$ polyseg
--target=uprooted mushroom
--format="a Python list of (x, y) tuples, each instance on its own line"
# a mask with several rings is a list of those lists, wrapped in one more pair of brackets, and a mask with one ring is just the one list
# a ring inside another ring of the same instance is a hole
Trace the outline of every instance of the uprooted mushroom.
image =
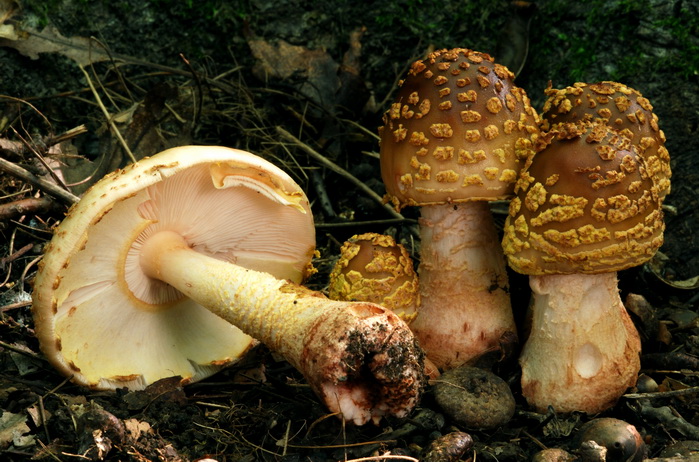
[(276, 351), (302, 372), (314, 391), (331, 411), (356, 424), (379, 421), (383, 415), (406, 416), (418, 402), (424, 384), (423, 355), (406, 324), (393, 313), (376, 304), (333, 301), (298, 284), (308, 272), (315, 247), (314, 226), (307, 199), (300, 187), (283, 171), (253, 154), (228, 148), (188, 146), (171, 149), (107, 176), (85, 193), (56, 230), (36, 277), (33, 303), (36, 331), (43, 351), (54, 366), (77, 383), (99, 389), (129, 388), (139, 389), (163, 377), (181, 376), (184, 384), (202, 379), (239, 359), (257, 339)]

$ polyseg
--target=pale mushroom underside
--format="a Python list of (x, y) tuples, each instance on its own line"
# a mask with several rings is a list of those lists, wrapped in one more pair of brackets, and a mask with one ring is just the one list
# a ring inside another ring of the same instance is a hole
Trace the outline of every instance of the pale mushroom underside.
[[(143, 178), (130, 169), (106, 191), (88, 192), (57, 231), (58, 241), (51, 244), (53, 256), (48, 258), (37, 281), (34, 305), (38, 334), (45, 352), (54, 365), (80, 383), (97, 388), (127, 387), (137, 389), (164, 377), (182, 376), (184, 383), (199, 380), (238, 360), (254, 341), (237, 328), (185, 297), (168, 285), (144, 275), (139, 264), (139, 250), (146, 237), (164, 229), (178, 232), (198, 252), (245, 267), (268, 272), (277, 277), (300, 281), (313, 253), (314, 235), (312, 220), (298, 209), (267, 197), (273, 189), (250, 185), (248, 174), (240, 175), (239, 161), (233, 167), (202, 163), (171, 175), (167, 163), (163, 160), (148, 172), (150, 186), (139, 190), (138, 180)], [(139, 191), (126, 193), (124, 198), (116, 198), (118, 189)], [(60, 239), (60, 234), (83, 237), (76, 239)], [(221, 170), (225, 171), (223, 184), (215, 184), (219, 179)], [(109, 200), (108, 195), (115, 197), (113, 205)]]

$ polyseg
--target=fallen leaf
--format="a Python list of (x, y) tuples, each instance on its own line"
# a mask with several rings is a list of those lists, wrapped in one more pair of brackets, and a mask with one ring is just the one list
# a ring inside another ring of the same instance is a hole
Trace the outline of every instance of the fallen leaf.
[(149, 423), (144, 421), (140, 421), (134, 418), (124, 420), (124, 425), (126, 429), (128, 435), (131, 441), (135, 442), (144, 434), (148, 434), (152, 433), (152, 429)]
[(14, 26), (6, 24), (0, 26), (0, 46), (13, 48), (22, 54), (32, 59), (38, 59), (41, 53), (58, 53), (74, 61), (78, 64), (84, 66), (94, 63), (109, 60), (110, 56), (95, 42), (89, 38), (79, 37), (64, 37), (55, 27), (49, 26), (40, 31), (29, 28), (19, 30)]
[(32, 420), (33, 426), (39, 427), (43, 425), (50, 419), (52, 414), (48, 411), (39, 407), (37, 404), (26, 409), (28, 415)]
[(261, 80), (275, 79), (279, 80), (298, 79), (296, 86), (299, 92), (326, 108), (332, 108), (337, 90), (340, 86), (338, 75), (339, 66), (328, 53), (323, 50), (310, 50), (304, 47), (292, 45), (282, 40), (273, 43), (260, 39), (252, 39), (247, 42), (257, 62), (253, 69), (253, 73)]
[[(20, 376), (24, 376), (31, 373), (36, 372), (43, 364), (39, 360), (31, 358), (26, 355), (15, 352), (9, 352), (10, 356), (14, 364), (17, 369)], [(16, 343), (14, 347), (19, 347)]]
[(21, 414), (16, 414), (4, 411), (0, 417), (0, 447), (5, 448), (12, 444), (16, 446), (27, 446), (33, 444), (32, 436), (24, 436), (31, 431), (26, 422), (27, 417)]
[(12, 17), (18, 10), (18, 6), (16, 1), (12, 0), (0, 0), (0, 24), (4, 23), (8, 19)]

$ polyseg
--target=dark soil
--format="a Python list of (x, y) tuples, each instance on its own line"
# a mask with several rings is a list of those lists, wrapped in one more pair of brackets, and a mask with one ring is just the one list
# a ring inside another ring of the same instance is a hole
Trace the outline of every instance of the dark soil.
[[(699, 281), (699, 195), (699, 170), (695, 163), (699, 125), (699, 25), (697, 5), (690, 1), (539, 0), (534, 7), (502, 0), (427, 2), (400, 1), (371, 4), (341, 0), (326, 2), (277, 1), (239, 2), (113, 1), (27, 1), (5, 22), (27, 32), (54, 26), (64, 38), (94, 38), (79, 50), (85, 73), (65, 49), (51, 50), (29, 58), (0, 35), (0, 140), (18, 142), (19, 149), (0, 146), (1, 157), (41, 176), (47, 171), (31, 150), (71, 166), (63, 171), (77, 196), (102, 175), (131, 161), (114, 132), (118, 129), (136, 159), (182, 144), (215, 144), (245, 149), (264, 157), (288, 171), (309, 194), (317, 225), (318, 273), (306, 284), (322, 291), (342, 242), (356, 233), (375, 231), (396, 236), (419, 262), (419, 245), (414, 210), (406, 209), (400, 221), (357, 186), (360, 182), (382, 196), (375, 134), (401, 75), (410, 63), (435, 48), (463, 46), (490, 53), (517, 72), (517, 81), (540, 109), (548, 82), (558, 88), (580, 81), (618, 80), (640, 91), (654, 104), (673, 161), (672, 193), (666, 198), (666, 242), (651, 263), (620, 273), (621, 298), (636, 294), (628, 305), (643, 341), (641, 390), (670, 393), (626, 396), (602, 415), (633, 423), (647, 444), (649, 457), (667, 456), (670, 446), (699, 444)], [(296, 370), (260, 345), (237, 365), (199, 383), (182, 388), (177, 380), (166, 379), (143, 391), (94, 392), (73, 385), (47, 365), (34, 338), (30, 295), (36, 264), (69, 202), (49, 197), (31, 182), (3, 173), (0, 180), (0, 460), (142, 460), (295, 461), (420, 459), (433, 441), (457, 431), (469, 432), (473, 447), (447, 460), (526, 461), (544, 447), (576, 450), (574, 436), (583, 423), (600, 416), (533, 414), (520, 394), (517, 362), (498, 363), (494, 371), (511, 386), (517, 405), (513, 419), (495, 430), (470, 431), (445, 417), (428, 389), (419, 408), (407, 420), (388, 420), (377, 426), (352, 427), (329, 415)], [(523, 317), (528, 297), (527, 279), (512, 273), (511, 290), (519, 318)], [(338, 174), (309, 149), (350, 173)], [(14, 3), (0, 0), (0, 21)], [(97, 92), (113, 124), (95, 102)], [(496, 218), (504, 220), (503, 207), (495, 207)], [(83, 125), (78, 135), (68, 132)]]

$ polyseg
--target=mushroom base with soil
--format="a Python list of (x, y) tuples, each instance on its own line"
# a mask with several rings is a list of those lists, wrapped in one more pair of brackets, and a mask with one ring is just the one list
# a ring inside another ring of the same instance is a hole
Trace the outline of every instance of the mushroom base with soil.
[(312, 388), (332, 412), (336, 412), (347, 420), (360, 425), (370, 420), (377, 422), (385, 415), (404, 417), (416, 406), (424, 384), (423, 355), (406, 324), (390, 311), (372, 303), (330, 301), (321, 294), (288, 281), (279, 280), (266, 273), (250, 270), (203, 255), (190, 248), (186, 241), (177, 233), (165, 231), (152, 235), (142, 246), (140, 261), (146, 275), (168, 283), (190, 298), (259, 340), (281, 355), (302, 372)]
[(543, 414), (550, 405), (558, 412), (582, 411), (589, 413), (597, 413), (612, 406), (627, 388), (635, 384), (640, 367), (640, 338), (619, 296), (616, 272), (586, 275), (582, 274), (530, 276), (530, 285), (533, 290), (531, 312), (531, 331), (519, 359), (522, 369), (522, 393), (532, 407)]
[(501, 347), (501, 342), (514, 342), (517, 337), (511, 306), (504, 256), (495, 229), (491, 212), (486, 202), (467, 202), (456, 204), (421, 206), (420, 231), (422, 243), (420, 254), (421, 261), (418, 269), (421, 300), (420, 310), (411, 327), (430, 360), (440, 369), (451, 369), (467, 362), (487, 352)]

